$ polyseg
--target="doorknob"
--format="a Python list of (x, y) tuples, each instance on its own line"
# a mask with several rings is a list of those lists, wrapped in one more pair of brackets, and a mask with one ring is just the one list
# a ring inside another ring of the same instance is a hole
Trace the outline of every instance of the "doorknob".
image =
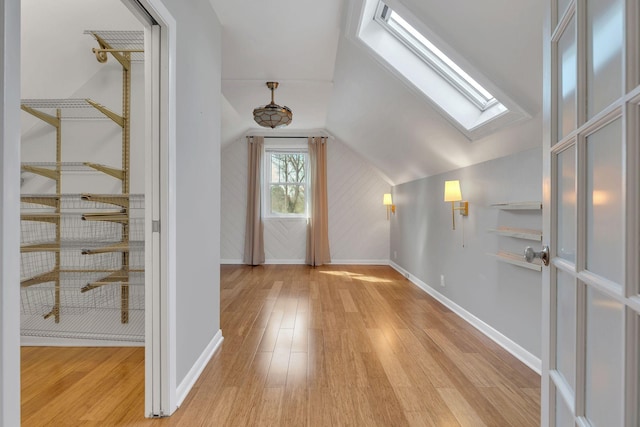
[(542, 262), (545, 266), (549, 266), (549, 248), (546, 244), (541, 251), (537, 252), (531, 247), (529, 246), (525, 248), (524, 255), (525, 260), (530, 263), (536, 258), (540, 258)]

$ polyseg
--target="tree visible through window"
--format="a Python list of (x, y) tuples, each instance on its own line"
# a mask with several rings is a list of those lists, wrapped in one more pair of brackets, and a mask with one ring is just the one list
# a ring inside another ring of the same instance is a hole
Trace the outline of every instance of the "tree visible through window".
[(268, 168), (267, 172), (269, 200), (268, 206), (270, 214), (278, 216), (282, 215), (287, 216), (306, 216), (307, 194), (307, 154), (302, 152), (294, 153), (267, 152), (267, 160)]

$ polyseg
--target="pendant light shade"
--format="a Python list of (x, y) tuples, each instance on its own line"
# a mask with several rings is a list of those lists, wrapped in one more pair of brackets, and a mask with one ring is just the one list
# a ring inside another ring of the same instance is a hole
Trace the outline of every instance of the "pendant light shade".
[(267, 82), (266, 85), (271, 91), (271, 103), (254, 109), (253, 112), (254, 119), (256, 123), (263, 127), (278, 128), (286, 126), (290, 124), (292, 120), (292, 111), (288, 107), (275, 104), (274, 99), (274, 91), (278, 86), (278, 82)]

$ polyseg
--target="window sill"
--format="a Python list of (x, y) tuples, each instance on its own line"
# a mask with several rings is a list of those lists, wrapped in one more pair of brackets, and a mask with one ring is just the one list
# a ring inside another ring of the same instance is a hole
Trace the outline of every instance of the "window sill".
[(263, 217), (263, 220), (268, 221), (292, 221), (307, 222), (307, 217), (298, 217), (278, 216), (270, 216), (268, 217)]

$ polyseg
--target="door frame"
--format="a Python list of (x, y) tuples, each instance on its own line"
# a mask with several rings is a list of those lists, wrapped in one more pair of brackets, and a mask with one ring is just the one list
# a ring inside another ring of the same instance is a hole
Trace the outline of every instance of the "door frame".
[(2, 98), (0, 109), (0, 127), (2, 131), (0, 151), (0, 195), (2, 202), (0, 209), (0, 375), (2, 379), (0, 386), (0, 426), (20, 426), (20, 293), (19, 289), (20, 273), (16, 267), (20, 262), (20, 86), (20, 0), (0, 0), (0, 44), (4, 47), (0, 63), (0, 90)]
[(145, 280), (145, 416), (150, 417), (170, 416), (177, 408), (176, 389), (176, 267), (175, 238), (176, 138), (176, 112), (175, 108), (176, 82), (175, 74), (176, 58), (176, 21), (161, 0), (121, 0), (145, 26), (145, 129)]
[[(162, 224), (162, 233), (153, 233), (159, 242), (159, 262), (154, 264), (152, 285), (147, 287), (154, 299), (147, 298), (145, 304), (146, 357), (145, 370), (145, 416), (170, 416), (177, 407), (176, 397), (175, 306), (176, 264), (175, 249), (175, 186), (176, 115), (175, 106), (176, 82), (175, 68), (176, 60), (176, 21), (161, 0), (122, 0), (140, 18), (141, 6), (158, 24), (161, 30), (157, 50), (160, 54), (157, 83), (154, 91), (159, 107), (150, 118), (149, 127), (158, 131), (147, 137), (147, 149), (151, 148), (152, 137), (156, 138), (157, 165), (159, 165), (158, 200), (155, 220)], [(0, 41), (4, 47), (0, 67), (0, 90), (2, 97), (0, 108), (0, 123), (2, 127), (2, 143), (0, 151), (0, 195), (3, 201), (0, 211), (0, 347), (0, 375), (3, 380), (0, 386), (0, 426), (12, 426), (20, 424), (20, 351), (19, 312), (19, 273), (14, 266), (19, 265), (20, 121), (20, 0), (0, 0)], [(151, 216), (146, 216), (145, 227), (151, 231)], [(152, 172), (147, 170), (147, 186)]]

